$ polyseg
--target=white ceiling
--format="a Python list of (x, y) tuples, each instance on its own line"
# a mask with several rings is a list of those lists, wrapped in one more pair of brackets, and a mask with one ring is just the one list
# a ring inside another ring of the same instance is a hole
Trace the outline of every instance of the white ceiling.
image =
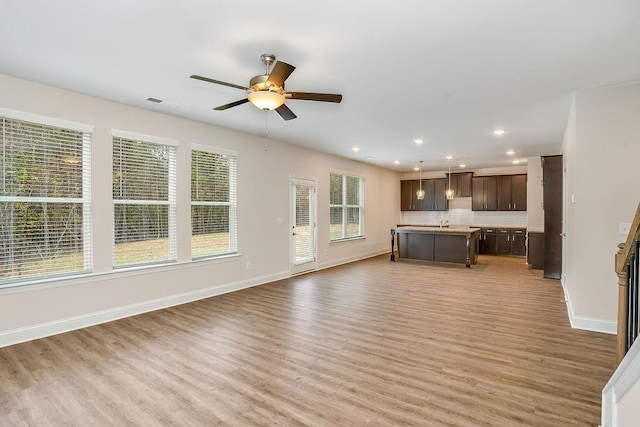
[[(285, 122), (274, 112), (268, 113), (269, 137), (400, 171), (410, 171), (418, 160), (424, 160), (423, 170), (442, 170), (447, 166), (446, 155), (473, 168), (511, 165), (512, 159), (559, 153), (573, 94), (583, 89), (640, 80), (640, 0), (412, 0), (382, 1), (326, 0), (315, 2), (296, 0), (113, 0), (100, 2), (75, 0), (4, 0), (0, 2), (0, 73), (11, 75), (123, 103), (260, 135), (264, 133), (265, 113), (248, 103), (222, 112), (211, 109), (246, 96), (241, 90), (189, 79), (193, 73), (244, 86), (251, 77), (265, 72), (259, 54), (271, 53), (297, 68), (287, 81), (287, 90), (344, 94), (342, 104), (290, 100), (286, 102), (299, 118)], [(169, 102), (156, 105), (144, 100), (150, 96)], [(505, 128), (504, 136), (494, 136), (493, 129)], [(416, 137), (426, 141), (421, 147), (413, 142)], [(504, 153), (511, 148), (517, 153), (511, 158)]]

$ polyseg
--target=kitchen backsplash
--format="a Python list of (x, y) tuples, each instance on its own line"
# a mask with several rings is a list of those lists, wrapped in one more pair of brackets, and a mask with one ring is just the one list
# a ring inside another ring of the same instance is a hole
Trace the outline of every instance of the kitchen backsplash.
[(471, 198), (458, 198), (450, 202), (450, 209), (447, 211), (436, 212), (424, 211), (410, 211), (402, 212), (402, 224), (434, 225), (439, 224), (441, 220), (445, 220), (454, 225), (485, 225), (496, 226), (527, 227), (527, 211), (472, 211), (470, 207)]

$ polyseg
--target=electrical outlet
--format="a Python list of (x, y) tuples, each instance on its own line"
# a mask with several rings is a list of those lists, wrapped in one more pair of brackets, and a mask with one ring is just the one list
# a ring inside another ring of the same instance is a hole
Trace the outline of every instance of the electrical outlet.
[(619, 234), (622, 235), (628, 235), (630, 230), (631, 224), (632, 223), (619, 223)]
[(251, 270), (252, 268), (251, 262), (246, 262), (246, 270)]
[(277, 217), (276, 220), (276, 224), (278, 225), (282, 225), (283, 223), (283, 218), (281, 217)]

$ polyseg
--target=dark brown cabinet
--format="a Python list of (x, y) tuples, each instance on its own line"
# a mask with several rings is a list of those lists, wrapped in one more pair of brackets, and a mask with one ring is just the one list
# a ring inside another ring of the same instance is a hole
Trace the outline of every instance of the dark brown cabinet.
[(526, 211), (526, 198), (527, 174), (522, 174), (520, 175), (510, 175), (498, 176), (498, 210), (503, 211)]
[(430, 211), (446, 211), (448, 207), (445, 191), (446, 191), (446, 179), (437, 179), (431, 179), (423, 180), (423, 189), (426, 191), (423, 210)]
[(526, 251), (525, 247), (526, 241), (526, 229), (522, 228), (482, 228), (480, 235), (479, 248), (480, 254), (525, 256)]
[(544, 265), (544, 233), (540, 232), (529, 232), (527, 242), (527, 263), (534, 269), (543, 269)]
[(510, 255), (526, 256), (526, 229), (513, 229), (511, 236), (511, 250)]
[(419, 180), (402, 180), (401, 183), (401, 211), (423, 211), (423, 204), (424, 200), (417, 199), (417, 194), (416, 194), (419, 189)]
[[(465, 172), (463, 173), (452, 173), (450, 178), (451, 180), (450, 184), (451, 188), (454, 192), (454, 197), (472, 197), (472, 180), (473, 172)], [(449, 183), (447, 180), (447, 188), (449, 188)]]
[(482, 228), (479, 239), (479, 254), (497, 254), (497, 234), (495, 228)]
[(497, 198), (497, 188), (498, 178), (495, 176), (490, 176), (486, 177), (472, 177), (472, 211), (494, 211), (498, 209)]
[(422, 188), (425, 192), (425, 196), (423, 200), (417, 199), (417, 192), (420, 188), (420, 184), (419, 180), (405, 180), (401, 181), (401, 211), (446, 211), (448, 208), (445, 191), (446, 189), (446, 179), (442, 178), (435, 179), (422, 179)]
[(544, 249), (543, 276), (547, 278), (560, 279), (562, 272), (562, 262), (563, 256), (562, 252), (563, 238), (564, 238), (562, 221), (563, 211), (562, 201), (563, 197), (563, 162), (561, 154), (556, 156), (542, 156), (543, 176), (543, 195), (544, 217)]
[(500, 255), (509, 255), (511, 251), (510, 240), (510, 229), (498, 229), (496, 238), (497, 242), (497, 248), (496, 253)]

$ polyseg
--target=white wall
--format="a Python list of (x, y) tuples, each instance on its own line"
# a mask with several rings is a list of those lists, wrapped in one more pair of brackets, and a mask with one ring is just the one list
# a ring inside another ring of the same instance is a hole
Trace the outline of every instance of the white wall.
[(640, 418), (640, 407), (638, 404), (640, 401), (640, 381), (637, 381), (629, 390), (618, 403), (617, 412), (617, 425), (620, 427), (633, 427), (638, 425)]
[(528, 158), (527, 169), (527, 227), (528, 231), (539, 232), (544, 232), (544, 226), (543, 193), (543, 173), (540, 156)]
[(566, 206), (565, 219), (567, 227), (566, 248), (566, 269), (563, 276), (563, 283), (568, 300), (570, 315), (573, 326), (615, 333), (617, 305), (617, 277), (614, 271), (613, 262), (617, 244), (624, 241), (626, 236), (620, 235), (618, 231), (620, 222), (631, 222), (639, 201), (640, 192), (637, 187), (638, 163), (640, 156), (640, 82), (624, 85), (588, 90), (578, 93), (575, 97), (575, 105), (566, 130), (563, 145), (564, 166), (566, 175)]
[(638, 404), (640, 401), (640, 341), (636, 341), (604, 387), (602, 393), (602, 401), (601, 424), (604, 427), (633, 427), (637, 426), (640, 415), (640, 407)]
[[(318, 179), (318, 267), (325, 267), (388, 251), (390, 244), (389, 229), (398, 223), (399, 177), (395, 172), (271, 140), (265, 152), (263, 138), (128, 106), (0, 75), (0, 107), (96, 126), (91, 142), (94, 165), (92, 177), (94, 242), (95, 263), (93, 276), (0, 289), (0, 346), (198, 298), (278, 279), (289, 275), (289, 180), (291, 175)], [(178, 264), (130, 271), (111, 272), (111, 222), (112, 218), (111, 185), (111, 131), (115, 129), (178, 140), (178, 206)], [(190, 143), (206, 144), (238, 151), (238, 220), (240, 256), (222, 260), (190, 262), (189, 249), (190, 221), (188, 204)], [(362, 175), (365, 180), (365, 239), (329, 244), (329, 174), (332, 169)], [(276, 217), (283, 217), (283, 224), (277, 224)], [(253, 266), (250, 271), (245, 268), (247, 261)]]

